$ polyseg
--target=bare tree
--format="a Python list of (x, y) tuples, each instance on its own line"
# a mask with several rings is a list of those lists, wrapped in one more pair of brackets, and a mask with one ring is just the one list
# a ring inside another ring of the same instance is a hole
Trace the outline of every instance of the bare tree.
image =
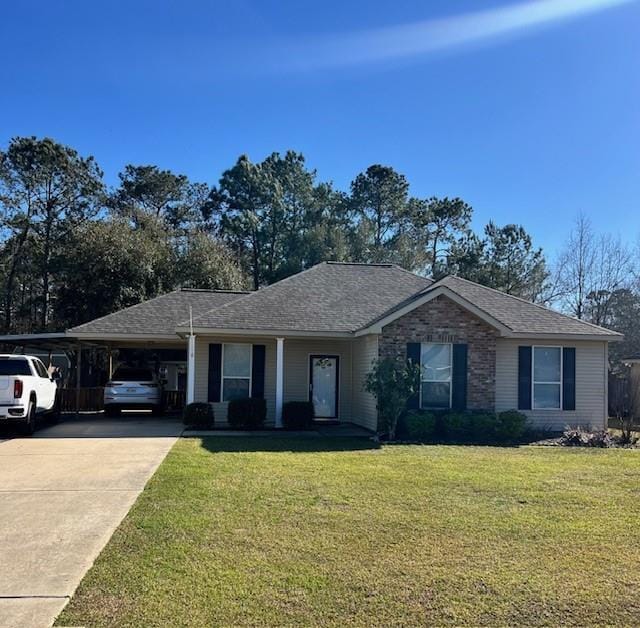
[(590, 219), (583, 214), (579, 214), (563, 250), (559, 256), (554, 275), (554, 283), (564, 310), (580, 319), (586, 319), (596, 324), (603, 325), (607, 323), (612, 296), (617, 292), (629, 286), (633, 282), (635, 257), (631, 249), (618, 238), (607, 234), (595, 235)]
[(590, 290), (590, 283), (594, 265), (594, 236), (591, 221), (581, 212), (576, 219), (574, 227), (558, 260), (558, 284), (564, 308), (579, 319), (583, 319), (586, 302), (586, 297)]

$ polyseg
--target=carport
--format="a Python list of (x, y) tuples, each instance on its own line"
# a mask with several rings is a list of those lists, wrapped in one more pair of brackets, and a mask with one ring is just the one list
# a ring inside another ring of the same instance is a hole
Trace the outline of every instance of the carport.
[[(138, 338), (132, 335), (84, 334), (66, 331), (57, 333), (27, 334), (0, 336), (0, 342), (7, 353), (35, 354), (40, 356), (46, 366), (52, 367), (54, 355), (65, 354), (71, 367), (63, 375), (60, 400), (64, 411), (93, 411), (102, 409), (104, 382), (110, 379), (117, 364), (116, 358), (131, 351), (143, 352), (149, 356), (150, 362), (161, 363), (164, 367), (172, 366), (172, 377), (168, 380), (164, 393), (164, 404), (172, 410), (180, 410), (186, 401), (186, 388), (182, 372), (188, 375), (188, 338), (181, 338), (175, 334), (173, 338), (151, 337), (147, 335)], [(84, 357), (89, 351), (103, 353), (105, 369), (99, 373), (92, 372)], [(87, 381), (93, 382), (88, 386)]]
[(166, 402), (176, 409), (193, 400), (195, 395), (195, 336), (188, 332), (176, 332), (177, 327), (188, 328), (190, 320), (239, 298), (245, 292), (190, 289), (183, 288), (60, 332), (10, 335), (0, 336), (0, 343), (8, 353), (38, 353), (46, 364), (55, 351), (63, 353), (69, 358), (71, 367), (64, 377), (61, 397), (67, 411), (96, 410), (98, 401), (102, 403), (102, 386), (82, 385), (91, 380), (87, 375), (89, 365), (83, 356), (90, 351), (103, 355), (103, 384), (112, 376), (115, 365), (113, 358), (126, 352), (143, 352), (154, 357), (156, 365), (165, 365), (172, 375), (166, 388)]

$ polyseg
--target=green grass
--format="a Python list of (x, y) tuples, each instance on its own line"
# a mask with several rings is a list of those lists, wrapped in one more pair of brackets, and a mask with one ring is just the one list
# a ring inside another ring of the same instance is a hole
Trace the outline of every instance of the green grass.
[(362, 625), (521, 624), (536, 625), (637, 624), (640, 617), (640, 451), (518, 447), (387, 446), (376, 450), (368, 440), (226, 438), (180, 439), (78, 589), (56, 624), (73, 626)]

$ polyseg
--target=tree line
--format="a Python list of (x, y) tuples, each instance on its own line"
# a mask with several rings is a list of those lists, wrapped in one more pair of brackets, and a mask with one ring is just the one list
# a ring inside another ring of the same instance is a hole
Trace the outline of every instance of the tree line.
[(151, 165), (125, 165), (115, 187), (107, 187), (97, 161), (49, 138), (15, 137), (0, 154), (0, 309), (5, 333), (57, 330), (81, 323), (182, 286), (221, 289), (260, 288), (325, 260), (396, 263), (408, 270), (437, 278), (451, 273), (538, 303), (553, 304), (580, 318), (613, 327), (626, 325), (638, 300), (635, 254), (616, 238), (595, 235), (586, 217), (580, 217), (561, 254), (550, 262), (522, 225), (489, 223), (478, 233), (472, 229), (473, 208), (461, 198), (415, 197), (405, 176), (391, 167), (377, 164), (356, 175), (347, 190), (340, 190), (309, 168), (302, 153), (273, 153), (258, 163), (243, 155), (212, 185)]

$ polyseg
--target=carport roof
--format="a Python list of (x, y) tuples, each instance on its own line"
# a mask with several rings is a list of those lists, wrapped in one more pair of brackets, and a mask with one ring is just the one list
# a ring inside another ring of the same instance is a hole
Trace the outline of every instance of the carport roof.
[(243, 296), (247, 292), (235, 291), (205, 290), (185, 288), (174, 291), (69, 329), (66, 335), (81, 338), (86, 335), (104, 334), (109, 335), (166, 336), (175, 336), (176, 325), (189, 317), (190, 307), (194, 318), (211, 310), (231, 302)]

